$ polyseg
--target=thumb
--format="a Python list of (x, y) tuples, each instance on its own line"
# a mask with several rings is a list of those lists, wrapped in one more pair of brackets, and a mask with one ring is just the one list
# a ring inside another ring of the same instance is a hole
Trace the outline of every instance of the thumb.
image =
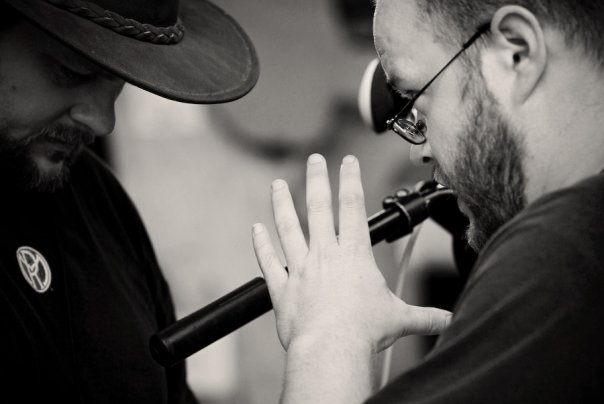
[(403, 331), (403, 336), (410, 335), (430, 335), (439, 334), (445, 330), (450, 324), (452, 317), (452, 313), (448, 311), (431, 307), (423, 307), (407, 305), (406, 312), (402, 321), (404, 322)]

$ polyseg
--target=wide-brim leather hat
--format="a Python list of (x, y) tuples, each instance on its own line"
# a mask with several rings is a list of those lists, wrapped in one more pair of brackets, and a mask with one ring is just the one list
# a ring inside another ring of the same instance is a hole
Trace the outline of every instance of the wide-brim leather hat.
[(217, 6), (205, 0), (106, 0), (0, 0), (11, 6), (30, 21), (63, 43), (127, 82), (164, 97), (178, 101), (192, 103), (217, 103), (230, 101), (240, 98), (251, 90), (257, 81), (259, 72), (258, 60), (251, 40), (238, 23)]

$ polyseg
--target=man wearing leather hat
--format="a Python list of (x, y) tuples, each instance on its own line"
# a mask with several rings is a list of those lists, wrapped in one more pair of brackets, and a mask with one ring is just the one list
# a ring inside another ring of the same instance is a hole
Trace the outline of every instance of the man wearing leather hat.
[(187, 385), (184, 364), (165, 369), (153, 362), (148, 349), (148, 337), (175, 320), (172, 300), (143, 224), (133, 204), (109, 169), (86, 148), (96, 137), (110, 134), (115, 124), (114, 102), (126, 82), (169, 99), (190, 103), (216, 103), (232, 101), (248, 94), (258, 79), (258, 62), (252, 43), (241, 27), (224, 11), (204, 0), (0, 0), (0, 208), (0, 315), (3, 333), (0, 345), (3, 403), (11, 398), (22, 402), (143, 403), (173, 403), (196, 402)]

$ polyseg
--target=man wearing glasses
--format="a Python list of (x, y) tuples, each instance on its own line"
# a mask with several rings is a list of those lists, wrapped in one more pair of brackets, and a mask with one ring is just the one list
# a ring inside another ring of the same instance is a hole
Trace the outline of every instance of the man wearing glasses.
[[(596, 1), (513, 1), (378, 0), (374, 23), (375, 45), (382, 64), (393, 87), (411, 101), (387, 123), (389, 129), (412, 143), (412, 158), (433, 165), (436, 180), (457, 191), (460, 209), (469, 217), (468, 244), (481, 253), (453, 313), (407, 305), (391, 293), (372, 257), (358, 161), (352, 156), (345, 157), (340, 170), (338, 235), (335, 230), (325, 160), (319, 154), (309, 157), (307, 171), (308, 244), (299, 225), (286, 182), (277, 179), (271, 187), (275, 222), (288, 268), (285, 272), (263, 225), (253, 226), (254, 247), (274, 304), (279, 337), (287, 353), (283, 403), (536, 403), (604, 402), (604, 349), (599, 326), (604, 315), (604, 173), (604, 80), (603, 5)], [(397, 377), (379, 391), (372, 384), (372, 358), (403, 335), (442, 333), (436, 346), (421, 364)]]

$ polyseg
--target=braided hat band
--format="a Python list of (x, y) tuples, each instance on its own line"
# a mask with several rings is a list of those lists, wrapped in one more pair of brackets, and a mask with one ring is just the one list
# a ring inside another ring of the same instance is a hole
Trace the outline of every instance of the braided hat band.
[(109, 10), (106, 10), (96, 4), (83, 0), (46, 0), (51, 4), (94, 22), (115, 32), (138, 40), (155, 44), (174, 44), (180, 42), (184, 35), (184, 26), (179, 18), (174, 26), (158, 27), (145, 23), (141, 23), (133, 19), (123, 17), (119, 14)]

